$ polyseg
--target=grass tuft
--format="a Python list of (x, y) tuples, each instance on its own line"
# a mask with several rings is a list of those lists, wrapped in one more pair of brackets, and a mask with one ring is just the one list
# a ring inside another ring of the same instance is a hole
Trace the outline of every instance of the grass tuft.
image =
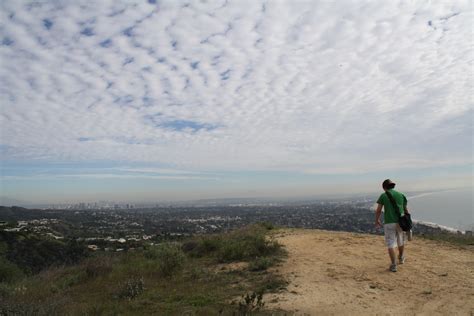
[(20, 268), (16, 265), (13, 263), (5, 259), (1, 258), (0, 259), (0, 283), (4, 282), (7, 283), (11, 283), (14, 281), (21, 279), (24, 275)]
[(183, 250), (187, 252), (190, 256), (196, 257), (213, 256), (220, 262), (246, 261), (251, 260), (257, 257), (262, 257), (276, 255), (282, 250), (282, 246), (277, 242), (268, 238), (267, 234), (268, 226), (258, 224), (228, 233), (212, 236), (203, 237), (197, 240), (188, 241), (183, 244)]
[(251, 271), (262, 271), (266, 270), (273, 265), (274, 261), (270, 258), (264, 257), (258, 257), (251, 261), (250, 262), (248, 268)]
[(474, 246), (474, 236), (462, 235), (452, 233), (444, 232), (443, 233), (435, 234), (427, 234), (419, 235), (420, 237), (431, 240), (438, 241), (446, 242), (452, 244), (460, 246)]
[(106, 255), (102, 256), (99, 256), (87, 259), (83, 263), (87, 277), (92, 278), (96, 278), (100, 276), (105, 276), (112, 272), (112, 258), (109, 256), (104, 256)]
[(144, 285), (144, 281), (143, 277), (139, 277), (137, 278), (131, 278), (125, 281), (120, 287), (119, 293), (118, 294), (118, 298), (121, 299), (131, 300), (136, 298), (137, 297), (141, 294), (142, 294), (145, 289)]
[(162, 277), (172, 277), (176, 273), (182, 270), (183, 266), (185, 262), (185, 256), (179, 245), (171, 243), (164, 243), (149, 249), (144, 253), (145, 258), (152, 260), (157, 264), (157, 269)]

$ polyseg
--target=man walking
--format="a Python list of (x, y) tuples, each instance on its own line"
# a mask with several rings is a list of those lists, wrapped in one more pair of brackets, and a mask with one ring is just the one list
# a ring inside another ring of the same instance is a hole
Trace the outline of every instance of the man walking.
[[(403, 264), (405, 260), (404, 253), (404, 246), (406, 242), (406, 234), (403, 232), (398, 223), (399, 214), (408, 214), (407, 204), (407, 200), (404, 194), (394, 190), (396, 184), (389, 179), (385, 179), (382, 184), (382, 187), (385, 192), (381, 194), (377, 202), (378, 205), (376, 210), (375, 227), (381, 227), (382, 225), (380, 219), (382, 208), (384, 208), (384, 229), (385, 241), (391, 261), (390, 271), (395, 272), (397, 271), (397, 266), (395, 248), (398, 248), (398, 260), (400, 264)], [(394, 209), (394, 207), (391, 201), (390, 195), (392, 196), (399, 210)]]

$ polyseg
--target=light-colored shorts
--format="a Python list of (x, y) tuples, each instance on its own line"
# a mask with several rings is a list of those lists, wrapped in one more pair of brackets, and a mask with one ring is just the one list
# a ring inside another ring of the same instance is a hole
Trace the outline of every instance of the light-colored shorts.
[(394, 248), (405, 245), (407, 241), (407, 237), (405, 232), (403, 232), (398, 223), (391, 223), (387, 224), (384, 224), (384, 233), (386, 246), (389, 248)]

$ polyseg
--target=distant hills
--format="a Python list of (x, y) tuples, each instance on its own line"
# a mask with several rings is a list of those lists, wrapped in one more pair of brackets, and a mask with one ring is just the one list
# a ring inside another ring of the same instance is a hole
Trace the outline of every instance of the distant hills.
[(0, 220), (5, 221), (15, 220), (19, 217), (22, 217), (31, 212), (27, 209), (22, 207), (14, 206), (10, 207), (4, 206), (0, 206)]
[(24, 201), (7, 197), (5, 196), (0, 196), (0, 205), (7, 206), (19, 206), (26, 207), (31, 206), (32, 203), (31, 203)]

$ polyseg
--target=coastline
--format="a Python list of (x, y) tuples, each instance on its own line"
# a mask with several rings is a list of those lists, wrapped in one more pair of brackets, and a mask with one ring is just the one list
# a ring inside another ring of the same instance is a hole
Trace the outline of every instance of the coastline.
[(450, 232), (451, 233), (455, 233), (460, 232), (463, 234), (465, 234), (465, 230), (462, 230), (451, 227), (444, 225), (439, 224), (432, 222), (425, 221), (421, 220), (413, 219), (413, 223), (418, 224), (424, 225), (433, 228), (438, 228), (444, 231)]

